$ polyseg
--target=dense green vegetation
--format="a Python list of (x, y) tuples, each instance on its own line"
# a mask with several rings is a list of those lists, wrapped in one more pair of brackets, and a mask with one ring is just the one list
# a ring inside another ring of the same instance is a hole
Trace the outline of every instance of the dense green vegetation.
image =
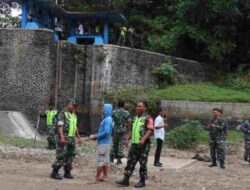
[[(197, 145), (202, 144), (208, 144), (208, 131), (205, 131), (203, 127), (200, 122), (196, 121), (185, 121), (182, 125), (177, 127), (166, 134), (165, 139), (165, 143), (170, 147), (180, 149), (186, 149), (195, 148)], [(226, 141), (226, 142), (230, 144), (233, 143), (241, 143), (244, 141), (243, 134), (242, 132), (233, 131), (229, 131)]]
[[(247, 0), (153, 0), (138, 1), (130, 0), (70, 0), (65, 0), (65, 8), (75, 11), (91, 11), (112, 9), (124, 13), (128, 21), (127, 26), (131, 26), (136, 29), (135, 42), (136, 47), (173, 55), (190, 59), (194, 59), (200, 61), (208, 62), (219, 65), (226, 64), (231, 68), (237, 65), (247, 63), (250, 58), (249, 52), (250, 46), (250, 39), (249, 35), (250, 29), (249, 25), (250, 17), (250, 2)], [(111, 36), (114, 44), (116, 42), (119, 27), (116, 27)]]
[[(197, 84), (179, 84), (162, 89), (155, 87), (133, 88), (122, 88), (106, 93), (105, 97), (106, 101), (115, 103), (121, 98), (127, 101), (132, 105), (139, 100), (144, 100), (148, 101), (151, 113), (155, 112), (160, 100), (183, 100), (194, 101), (217, 102), (246, 102), (250, 103), (250, 96), (249, 89), (240, 88), (237, 84), (234, 90), (232, 86), (223, 86), (217, 85), (210, 83), (199, 83)], [(249, 85), (249, 83), (245, 82)]]

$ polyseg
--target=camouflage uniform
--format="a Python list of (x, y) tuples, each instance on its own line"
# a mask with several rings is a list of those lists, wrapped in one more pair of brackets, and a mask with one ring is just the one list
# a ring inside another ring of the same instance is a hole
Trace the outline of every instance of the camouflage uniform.
[(124, 155), (124, 146), (123, 148), (124, 140), (125, 140), (128, 126), (127, 125), (129, 121), (131, 121), (130, 115), (129, 112), (122, 108), (119, 108), (113, 112), (112, 117), (114, 122), (113, 139), (113, 145), (111, 151), (111, 157), (116, 158), (122, 158)]
[(72, 167), (72, 163), (74, 159), (75, 155), (75, 148), (76, 146), (75, 135), (77, 127), (77, 117), (75, 113), (70, 113), (69, 111), (65, 110), (58, 115), (57, 122), (58, 126), (63, 126), (63, 131), (65, 138), (66, 142), (64, 146), (63, 147), (60, 143), (60, 138), (61, 137), (57, 136), (56, 145), (57, 145), (56, 152), (56, 160), (54, 164), (52, 166), (53, 169), (57, 171), (62, 167), (64, 166), (64, 169), (67, 173), (67, 171), (71, 171)]
[(138, 145), (140, 141), (144, 136), (148, 130), (152, 130), (154, 129), (153, 122), (153, 118), (146, 115), (139, 117), (135, 117), (133, 121), (132, 134), (132, 144), (130, 148), (127, 162), (127, 166), (125, 168), (125, 176), (129, 177), (131, 176), (136, 165), (139, 160), (140, 166), (140, 175), (141, 179), (145, 180), (147, 176), (147, 166), (148, 156), (150, 149), (150, 143), (151, 145), (150, 139), (147, 140), (143, 146), (139, 147)]
[(222, 163), (224, 164), (225, 156), (225, 138), (227, 134), (227, 122), (225, 119), (221, 118), (216, 118), (218, 119), (214, 119), (210, 120), (209, 124), (214, 124), (217, 126), (213, 127), (207, 127), (207, 130), (209, 130), (210, 148), (210, 152), (213, 163), (216, 163), (216, 158)]
[(244, 157), (245, 161), (249, 161), (250, 163), (250, 120), (247, 121), (242, 125), (241, 130), (244, 132), (245, 136), (245, 150)]
[(58, 113), (57, 110), (47, 110), (46, 109), (45, 114), (47, 118), (47, 121), (48, 135), (47, 139), (48, 143), (48, 148), (53, 149), (55, 148), (56, 140), (56, 118)]

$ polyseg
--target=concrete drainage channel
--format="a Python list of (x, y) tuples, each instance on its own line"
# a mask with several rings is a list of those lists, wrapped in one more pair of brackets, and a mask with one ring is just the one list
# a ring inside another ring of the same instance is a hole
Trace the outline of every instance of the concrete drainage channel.
[[(35, 136), (35, 130), (32, 126), (28, 120), (21, 112), (9, 111), (0, 111), (0, 133), (8, 135), (20, 137), (29, 139), (33, 139)], [(44, 140), (45, 138), (38, 134), (37, 135), (37, 140)]]

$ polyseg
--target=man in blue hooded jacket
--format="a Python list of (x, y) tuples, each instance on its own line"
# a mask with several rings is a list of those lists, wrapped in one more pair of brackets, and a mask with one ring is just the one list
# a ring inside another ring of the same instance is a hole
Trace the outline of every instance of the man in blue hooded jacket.
[(112, 115), (112, 105), (110, 104), (104, 104), (102, 114), (103, 112), (103, 119), (101, 123), (97, 134), (93, 135), (89, 135), (91, 136), (89, 138), (93, 140), (97, 139), (98, 143), (98, 153), (97, 166), (97, 170), (95, 179), (95, 183), (99, 181), (99, 178), (102, 172), (104, 176), (103, 181), (107, 182), (108, 180), (108, 168), (110, 160), (110, 157), (109, 157), (112, 141), (112, 130), (113, 126)]

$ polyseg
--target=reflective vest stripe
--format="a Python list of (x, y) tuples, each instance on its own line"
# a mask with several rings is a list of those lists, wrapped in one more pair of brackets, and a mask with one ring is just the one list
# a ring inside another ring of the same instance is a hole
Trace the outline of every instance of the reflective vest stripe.
[(75, 135), (77, 127), (77, 116), (73, 113), (66, 113), (66, 117), (70, 122), (69, 131), (68, 136), (70, 137), (74, 137), (77, 135)]
[[(133, 124), (132, 135), (132, 143), (135, 144), (139, 144), (141, 136), (140, 135), (140, 128), (145, 126), (145, 119), (143, 118), (139, 118), (137, 116)], [(142, 120), (144, 121), (141, 121)]]
[(121, 36), (125, 37), (127, 30), (125, 27), (122, 27), (120, 33)]
[(47, 126), (49, 126), (53, 125), (53, 120), (56, 115), (57, 115), (57, 111), (53, 110), (48, 110), (47, 112), (46, 110), (47, 122)]
[(96, 33), (100, 33), (100, 26), (96, 26), (95, 31), (96, 29)]

